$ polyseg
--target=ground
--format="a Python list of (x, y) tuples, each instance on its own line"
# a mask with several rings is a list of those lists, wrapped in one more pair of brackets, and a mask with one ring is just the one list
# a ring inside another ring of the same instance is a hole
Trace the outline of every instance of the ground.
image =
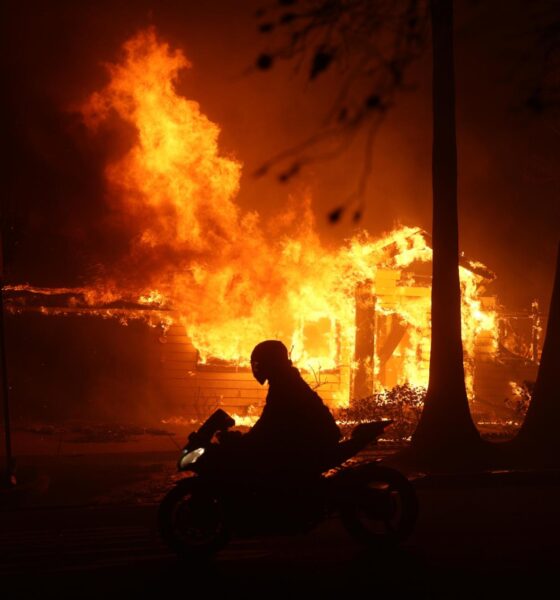
[(553, 471), (513, 471), (430, 475), (414, 474), (420, 505), (420, 516), (412, 538), (391, 552), (369, 553), (352, 540), (337, 520), (328, 521), (309, 535), (234, 541), (209, 565), (182, 564), (161, 544), (156, 529), (157, 504), (174, 479), (177, 451), (150, 452), (103, 452), (19, 457), (21, 486), (11, 493), (3, 492), (0, 516), (0, 572), (3, 590), (11, 589), (10, 598), (33, 598), (40, 592), (54, 593), (58, 597), (159, 597), (183, 589), (186, 596), (197, 586), (196, 595), (212, 595), (216, 592), (265, 597), (281, 592), (286, 595), (343, 593), (358, 588), (363, 593), (387, 592), (398, 597), (405, 594), (426, 597), (506, 596), (532, 592), (549, 582), (555, 584), (560, 557), (560, 473)]

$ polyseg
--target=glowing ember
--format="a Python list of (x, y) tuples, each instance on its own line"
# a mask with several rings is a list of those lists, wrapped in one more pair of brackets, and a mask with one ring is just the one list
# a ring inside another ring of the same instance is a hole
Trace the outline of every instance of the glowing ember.
[[(375, 241), (365, 231), (333, 252), (322, 245), (316, 233), (309, 198), (299, 198), (271, 223), (263, 223), (256, 212), (243, 214), (235, 203), (242, 167), (236, 159), (220, 155), (218, 145), (219, 127), (202, 114), (199, 105), (178, 95), (174, 86), (179, 72), (191, 65), (181, 52), (158, 40), (154, 29), (147, 29), (126, 42), (122, 62), (109, 66), (110, 81), (104, 89), (93, 94), (83, 108), (84, 121), (94, 130), (113, 113), (132, 128), (136, 135), (127, 153), (106, 167), (106, 178), (116, 212), (128, 223), (136, 243), (112, 280), (97, 281), (95, 288), (79, 290), (88, 303), (99, 305), (125, 299), (149, 307), (170, 307), (197, 349), (202, 363), (213, 357), (245, 365), (255, 344), (267, 338), (280, 338), (292, 347), (292, 359), (298, 366), (319, 372), (353, 364), (356, 332), (356, 288), (365, 285), (376, 298), (376, 312), (406, 325), (406, 336), (392, 354), (401, 362), (395, 383), (427, 384), (430, 340), (430, 297), (428, 287), (417, 285), (410, 267), (415, 264), (430, 262), (433, 254), (419, 228), (402, 227)], [(492, 348), (496, 349), (495, 313), (479, 299), (482, 276), (462, 267), (463, 325), (467, 371), (471, 373), (477, 338), (486, 335)], [(141, 285), (126, 275), (130, 265), (142, 264)], [(373, 367), (378, 375), (383, 360), (376, 354)], [(348, 402), (347, 391), (338, 400)]]

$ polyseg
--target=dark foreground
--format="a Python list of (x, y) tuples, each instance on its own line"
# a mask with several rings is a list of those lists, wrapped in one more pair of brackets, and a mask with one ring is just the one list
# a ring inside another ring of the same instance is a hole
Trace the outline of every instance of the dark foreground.
[[(443, 475), (416, 479), (421, 511), (413, 538), (397, 549), (380, 553), (367, 552), (352, 540), (335, 519), (306, 536), (236, 541), (219, 554), (213, 563), (205, 565), (181, 563), (160, 544), (155, 525), (157, 501), (172, 476), (174, 455), (156, 460), (116, 458), (97, 464), (92, 457), (87, 469), (77, 472), (74, 463), (59, 470), (27, 506), (5, 507), (0, 513), (0, 581), (4, 598), (54, 597), (59, 598), (126, 598), (176, 596), (212, 598), (228, 593), (236, 597), (295, 597), (312, 594), (329, 597), (359, 590), (362, 594), (451, 598), (489, 595), (495, 598), (537, 593), (548, 585), (555, 590), (560, 569), (560, 482), (558, 472), (522, 473), (488, 473), (457, 476)], [(72, 502), (81, 506), (61, 506), (63, 497)]]

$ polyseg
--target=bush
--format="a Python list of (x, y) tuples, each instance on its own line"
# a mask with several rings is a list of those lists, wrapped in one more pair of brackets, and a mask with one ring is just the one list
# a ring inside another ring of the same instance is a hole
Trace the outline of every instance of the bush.
[(395, 442), (409, 441), (418, 423), (426, 394), (426, 388), (405, 384), (396, 386), (390, 390), (377, 393), (365, 398), (352, 400), (349, 407), (339, 411), (338, 418), (343, 432), (346, 436), (357, 423), (389, 419), (393, 420), (393, 424), (389, 427), (383, 435), (383, 439)]
[(513, 398), (506, 398), (504, 401), (505, 405), (513, 411), (515, 416), (515, 420), (521, 424), (525, 417), (534, 390), (535, 382), (533, 381), (523, 381), (522, 385), (515, 385)]

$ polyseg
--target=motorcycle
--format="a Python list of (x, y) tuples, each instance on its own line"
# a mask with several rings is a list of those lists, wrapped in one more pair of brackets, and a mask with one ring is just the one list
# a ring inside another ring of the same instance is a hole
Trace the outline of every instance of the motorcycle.
[(417, 518), (418, 506), (415, 489), (405, 476), (395, 469), (379, 465), (378, 461), (354, 462), (350, 460), (370, 442), (375, 442), (391, 421), (378, 421), (357, 425), (349, 439), (339, 442), (334, 452), (313, 473), (285, 472), (255, 473), (235, 465), (236, 459), (228, 460), (228, 455), (235, 457), (236, 439), (242, 434), (229, 430), (236, 422), (219, 408), (196, 432), (191, 433), (178, 461), (178, 471), (190, 475), (182, 478), (169, 490), (161, 502), (158, 511), (158, 526), (163, 541), (179, 556), (185, 558), (209, 558), (223, 548), (232, 537), (250, 537), (308, 532), (329, 517), (339, 517), (346, 530), (359, 542), (374, 547), (402, 542), (412, 533)]

